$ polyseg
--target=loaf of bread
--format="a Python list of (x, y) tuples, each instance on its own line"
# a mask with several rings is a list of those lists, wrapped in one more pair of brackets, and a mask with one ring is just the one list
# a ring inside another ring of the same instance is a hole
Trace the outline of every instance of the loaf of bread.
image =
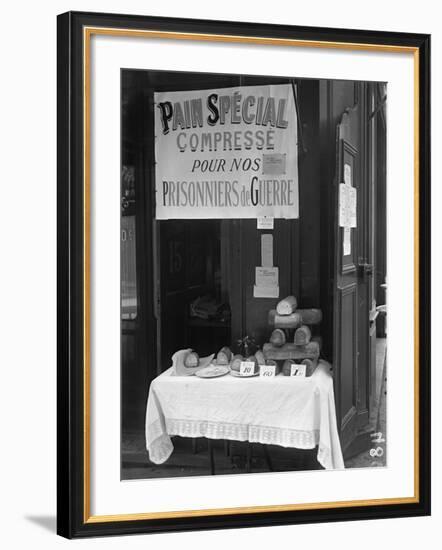
[(295, 297), (295, 296), (290, 295), (292, 296), (288, 296), (282, 300), (277, 304), (276, 311), (279, 315), (289, 315), (296, 311), (297, 305), (297, 301)]
[(308, 309), (299, 309), (295, 312), (300, 316), (302, 323), (307, 325), (318, 324), (322, 321), (322, 311), (319, 309), (312, 308)]
[(232, 359), (232, 354), (231, 349), (225, 346), (218, 352), (216, 359), (216, 364), (219, 365), (229, 365)]
[(268, 324), (277, 328), (286, 328), (284, 329), (296, 328), (301, 325), (302, 321), (302, 317), (298, 312), (299, 310), (289, 315), (279, 315), (275, 309), (269, 310), (268, 319)]
[(307, 358), (302, 361), (303, 362), (301, 363), (306, 365), (306, 375), (307, 377), (312, 376), (312, 375), (316, 368), (318, 364), (318, 359), (311, 359)]
[(272, 331), (270, 338), (270, 342), (273, 346), (278, 347), (279, 347), (283, 346), (286, 342), (286, 337), (284, 331), (281, 329), (276, 329)]
[(320, 353), (320, 347), (317, 341), (312, 340), (304, 346), (298, 346), (291, 343), (287, 343), (280, 347), (273, 346), (271, 343), (264, 343), (263, 350), (266, 359), (281, 360), (291, 359), (296, 360), (302, 360), (306, 358), (317, 359)]
[(244, 361), (243, 355), (237, 354), (233, 356), (232, 361), (230, 366), (231, 370), (238, 372), (240, 371), (240, 366), (242, 361)]
[(186, 355), (186, 356), (184, 360), (184, 366), (187, 368), (193, 368), (198, 367), (199, 363), (199, 356), (196, 352), (192, 351)]
[(310, 328), (306, 325), (301, 325), (300, 327), (296, 329), (294, 336), (294, 343), (297, 345), (305, 345), (309, 343), (311, 339), (311, 332)]

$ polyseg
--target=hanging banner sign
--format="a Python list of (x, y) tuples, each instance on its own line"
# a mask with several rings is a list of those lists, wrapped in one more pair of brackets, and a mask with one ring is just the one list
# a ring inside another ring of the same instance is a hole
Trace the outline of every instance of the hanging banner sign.
[(156, 215), (156, 219), (219, 218), (299, 218), (297, 144), (297, 118), (292, 85), (271, 85), (195, 91), (155, 93)]

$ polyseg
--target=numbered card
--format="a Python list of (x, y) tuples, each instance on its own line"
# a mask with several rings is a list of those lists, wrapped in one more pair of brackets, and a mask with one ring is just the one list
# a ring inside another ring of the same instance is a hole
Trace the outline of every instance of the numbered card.
[(275, 377), (276, 371), (276, 366), (274, 365), (261, 365), (260, 368), (260, 375), (261, 377), (270, 378)]
[(290, 376), (297, 377), (305, 377), (306, 375), (306, 365), (304, 364), (291, 364)]
[(241, 376), (249, 376), (253, 374), (254, 373), (255, 363), (252, 361), (241, 361), (240, 366), (240, 371), (239, 371)]

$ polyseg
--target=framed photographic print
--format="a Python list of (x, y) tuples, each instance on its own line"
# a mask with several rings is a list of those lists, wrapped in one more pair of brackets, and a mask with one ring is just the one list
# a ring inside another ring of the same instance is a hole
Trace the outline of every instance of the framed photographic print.
[(426, 35), (71, 12), (58, 16), (58, 534), (69, 538), (90, 536), (425, 515), (430, 513), (430, 36)]

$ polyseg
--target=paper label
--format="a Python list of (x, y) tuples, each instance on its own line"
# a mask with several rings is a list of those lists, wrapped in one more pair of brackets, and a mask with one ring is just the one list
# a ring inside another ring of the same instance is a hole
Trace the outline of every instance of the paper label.
[(260, 376), (266, 378), (270, 378), (275, 377), (276, 371), (276, 366), (274, 365), (261, 365), (260, 368)]
[(274, 218), (272, 217), (258, 217), (257, 220), (257, 229), (268, 230), (273, 230), (274, 228)]
[(261, 237), (261, 265), (264, 267), (273, 267), (273, 234), (262, 234)]
[(342, 227), (356, 227), (356, 208), (357, 202), (356, 193), (356, 189), (350, 185), (343, 183), (339, 184), (339, 225)]
[(305, 377), (306, 373), (306, 365), (304, 364), (291, 364), (290, 376), (297, 377)]
[(349, 164), (345, 163), (344, 166), (344, 183), (352, 186), (351, 166)]
[(255, 280), (256, 286), (275, 287), (279, 285), (278, 268), (276, 267), (255, 267)]
[(263, 175), (284, 175), (286, 172), (286, 154), (271, 153), (269, 154), (263, 154)]
[(254, 373), (255, 365), (256, 364), (252, 361), (241, 361), (240, 366), (240, 371), (239, 371), (241, 376), (246, 375), (244, 376), (250, 375)]
[(343, 256), (347, 256), (351, 254), (351, 227), (344, 227), (343, 230)]
[(253, 294), (254, 298), (279, 298), (279, 286), (260, 286), (254, 285)]
[(354, 229), (357, 225), (357, 214), (356, 210), (357, 204), (357, 192), (356, 188), (350, 185), (349, 186), (349, 191), (350, 213), (350, 227), (354, 227)]

